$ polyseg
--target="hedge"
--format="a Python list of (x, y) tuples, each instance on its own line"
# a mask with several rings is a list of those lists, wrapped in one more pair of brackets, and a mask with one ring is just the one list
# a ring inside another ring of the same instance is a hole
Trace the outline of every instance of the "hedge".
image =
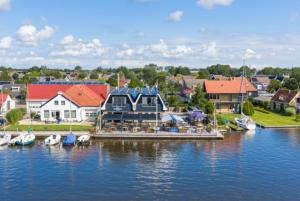
[(18, 121), (22, 120), (26, 113), (26, 109), (22, 108), (18, 108), (20, 109), (14, 109), (7, 113), (6, 116), (7, 121), (11, 124), (15, 125)]

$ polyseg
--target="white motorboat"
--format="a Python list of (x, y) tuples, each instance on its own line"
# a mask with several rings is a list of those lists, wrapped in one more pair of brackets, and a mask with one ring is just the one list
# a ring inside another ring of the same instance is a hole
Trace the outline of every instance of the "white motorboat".
[(78, 138), (77, 140), (79, 144), (88, 144), (90, 139), (90, 135), (82, 135), (79, 137)]
[(12, 145), (16, 145), (16, 142), (20, 140), (23, 136), (27, 134), (28, 133), (20, 133), (19, 135), (11, 139), (8, 144), (14, 146)]
[(6, 134), (3, 135), (0, 139), (0, 146), (1, 146), (5, 145), (9, 143), (11, 139), (11, 134), (6, 133)]
[(20, 137), (21, 138), (17, 141), (16, 142), (17, 145), (24, 145), (22, 146), (26, 145), (30, 145), (34, 143), (35, 141), (35, 135), (32, 133), (28, 133), (24, 135)]
[(61, 140), (61, 135), (57, 134), (59, 135), (54, 135), (56, 134), (52, 135), (46, 138), (44, 142), (45, 142), (45, 144), (50, 146), (53, 145), (59, 144)]
[(240, 127), (247, 130), (255, 130), (256, 128), (256, 124), (249, 116), (243, 115), (243, 117), (241, 118), (235, 118), (235, 121), (239, 127)]

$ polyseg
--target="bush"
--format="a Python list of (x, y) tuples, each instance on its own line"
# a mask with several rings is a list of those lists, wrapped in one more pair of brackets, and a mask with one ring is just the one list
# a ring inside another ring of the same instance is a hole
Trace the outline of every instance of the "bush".
[(213, 114), (214, 112), (214, 102), (213, 104), (210, 100), (206, 105), (205, 108), (205, 112), (208, 114)]
[(245, 101), (243, 105), (243, 112), (245, 115), (252, 116), (254, 113), (254, 108), (253, 104), (249, 101)]
[(296, 121), (299, 122), (300, 122), (300, 114), (297, 114), (296, 117)]
[(22, 108), (20, 109), (14, 109), (7, 113), (6, 116), (7, 121), (11, 124), (15, 125), (18, 121), (22, 120), (25, 114), (26, 114), (26, 110)]
[(222, 125), (221, 126), (226, 124), (227, 122), (228, 121), (224, 118), (220, 116), (217, 116), (217, 121), (218, 125)]
[(295, 109), (290, 107), (288, 108), (286, 108), (284, 114), (284, 115), (288, 116), (292, 116), (295, 115)]

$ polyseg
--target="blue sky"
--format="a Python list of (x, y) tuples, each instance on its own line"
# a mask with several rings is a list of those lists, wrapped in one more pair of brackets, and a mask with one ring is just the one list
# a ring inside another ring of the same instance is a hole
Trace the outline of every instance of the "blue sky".
[(52, 67), (72, 67), (77, 64), (89, 68), (93, 68), (98, 66), (113, 67), (124, 65), (131, 67), (142, 66), (148, 63), (156, 63), (160, 65), (183, 65), (198, 68), (203, 68), (214, 63), (224, 63), (239, 66), (245, 58), (247, 64), (259, 68), (270, 65), (287, 67), (299, 66), (300, 51), (300, 1), (295, 0), (166, 0), (56, 0), (0, 0), (0, 64), (19, 67), (29, 67), (33, 65), (46, 65)]

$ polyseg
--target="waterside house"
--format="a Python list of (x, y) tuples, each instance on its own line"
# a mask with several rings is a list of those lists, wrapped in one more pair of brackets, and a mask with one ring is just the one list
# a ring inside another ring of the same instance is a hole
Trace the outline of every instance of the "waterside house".
[[(123, 124), (132, 123), (132, 125), (135, 123), (153, 123), (160, 119), (160, 114), (168, 110), (166, 105), (157, 88), (153, 87), (154, 88), (142, 88), (138, 89), (134, 88), (117, 88), (111, 91), (101, 109), (103, 111), (100, 120), (100, 127), (104, 127), (106, 129), (114, 129), (117, 127), (112, 128), (110, 123), (119, 123)], [(120, 124), (122, 130), (129, 130), (129, 127), (127, 126), (123, 128)]]
[(255, 97), (257, 94), (257, 90), (247, 79), (243, 79), (243, 83), (241, 79), (242, 78), (234, 78), (230, 80), (206, 80), (204, 83), (204, 89), (208, 96), (209, 100), (214, 102), (216, 106), (216, 110), (221, 113), (239, 112), (240, 104), (242, 95), (243, 95), (245, 100), (249, 97)]
[(279, 89), (272, 98), (271, 101), (271, 109), (275, 111), (285, 111), (286, 108), (291, 107), (296, 107), (297, 105), (297, 100), (299, 100), (300, 95), (300, 91), (296, 90), (280, 89)]
[(12, 109), (14, 109), (16, 104), (14, 100), (11, 98), (9, 94), (1, 93), (0, 94), (0, 111), (1, 115), (3, 115)]
[(109, 85), (101, 83), (91, 82), (65, 82), (59, 83), (46, 82), (42, 83), (29, 84), (27, 90), (26, 105), (27, 103), (27, 112), (34, 112), (40, 116), (41, 121), (51, 122), (64, 121), (72, 122), (89, 121), (93, 121), (96, 119), (99, 109), (102, 105), (106, 99), (109, 91)]

